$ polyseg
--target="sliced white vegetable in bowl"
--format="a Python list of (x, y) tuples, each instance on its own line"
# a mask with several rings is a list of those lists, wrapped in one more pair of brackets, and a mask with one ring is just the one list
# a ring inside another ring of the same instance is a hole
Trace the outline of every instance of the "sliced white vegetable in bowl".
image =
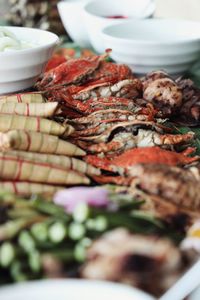
[(1, 26), (0, 27), (0, 94), (4, 94), (26, 89), (34, 85), (38, 77), (42, 72), (48, 60), (51, 56), (59, 40), (58, 36), (50, 32), (37, 29), (23, 27)]
[(21, 50), (31, 48), (32, 48), (37, 45), (23, 40), (19, 40), (14, 33), (3, 27), (0, 27), (0, 52), (14, 50)]

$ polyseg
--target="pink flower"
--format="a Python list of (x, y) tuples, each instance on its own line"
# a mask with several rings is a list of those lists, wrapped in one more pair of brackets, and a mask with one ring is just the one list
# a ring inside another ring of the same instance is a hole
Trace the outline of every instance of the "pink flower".
[(107, 189), (100, 187), (72, 187), (74, 188), (69, 188), (64, 190), (58, 191), (54, 196), (54, 200), (53, 198), (54, 203), (64, 207), (66, 211), (72, 213), (77, 206), (77, 205), (81, 203), (85, 203), (89, 205), (89, 206), (98, 207), (103, 207), (108, 206), (109, 202), (109, 196), (108, 198), (109, 193)]

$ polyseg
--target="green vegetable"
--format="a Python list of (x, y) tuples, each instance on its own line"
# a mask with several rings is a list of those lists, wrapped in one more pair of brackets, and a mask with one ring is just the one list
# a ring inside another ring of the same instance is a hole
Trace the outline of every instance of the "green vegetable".
[(80, 222), (81, 223), (85, 221), (89, 216), (89, 208), (87, 204), (85, 203), (80, 203), (75, 209), (73, 213), (73, 217), (76, 222)]
[(49, 231), (49, 236), (50, 240), (54, 243), (61, 243), (59, 242), (63, 241), (67, 234), (67, 230), (66, 225), (60, 222), (58, 222), (54, 223), (54, 224), (50, 226)]
[(28, 230), (23, 230), (20, 234), (18, 240), (18, 242), (21, 248), (23, 248), (25, 252), (30, 253), (31, 251), (35, 250), (35, 242), (33, 238), (29, 232)]
[(0, 225), (0, 241), (6, 240), (14, 237), (26, 224), (26, 220), (24, 220), (18, 219), (20, 220), (10, 221), (9, 221), (4, 224)]
[(39, 241), (43, 241), (43, 242), (48, 240), (48, 228), (46, 223), (38, 223), (34, 224), (31, 228), (31, 232), (34, 238)]
[(39, 272), (41, 268), (41, 263), (40, 254), (39, 252), (35, 250), (36, 251), (31, 251), (29, 255), (29, 258), (28, 259), (31, 270), (35, 273)]
[(10, 265), (14, 259), (15, 257), (15, 250), (13, 245), (9, 242), (5, 242), (1, 245), (0, 250), (0, 265), (5, 268), (9, 266), (10, 266)]
[(14, 261), (10, 268), (10, 272), (12, 277), (14, 281), (19, 282), (24, 281), (28, 279), (28, 275), (24, 273), (22, 265), (23, 264), (19, 261)]
[(106, 230), (108, 226), (108, 224), (107, 219), (102, 215), (97, 216), (94, 220), (94, 222), (93, 229), (97, 231), (102, 232)]
[(85, 226), (80, 223), (74, 222), (70, 224), (69, 229), (69, 237), (73, 240), (77, 240), (81, 239), (84, 235), (86, 231)]

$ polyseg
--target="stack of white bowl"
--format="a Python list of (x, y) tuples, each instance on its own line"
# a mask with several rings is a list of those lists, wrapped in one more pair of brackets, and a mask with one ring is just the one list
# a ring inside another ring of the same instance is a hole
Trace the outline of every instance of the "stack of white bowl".
[(123, 15), (129, 17), (120, 21), (125, 22), (129, 19), (142, 18), (147, 18), (152, 16), (154, 12), (155, 8), (154, 0), (85, 0), (63, 0), (58, 3), (58, 8), (61, 19), (66, 30), (75, 43), (83, 47), (87, 47), (92, 45), (95, 50), (99, 53), (105, 51), (103, 44), (101, 33), (102, 29), (107, 25), (119, 23), (119, 19), (106, 18), (106, 16), (117, 15)]
[(162, 69), (169, 73), (178, 75), (183, 73), (189, 69), (200, 57), (200, 22), (194, 22), (185, 20), (151, 19), (155, 10), (155, 0), (68, 0), (63, 0), (57, 5), (64, 25), (71, 38), (78, 44), (83, 47), (87, 47), (92, 46), (97, 53), (103, 53), (107, 47), (112, 49), (111, 56), (116, 62), (128, 64), (133, 69), (135, 73), (142, 74), (158, 69)]

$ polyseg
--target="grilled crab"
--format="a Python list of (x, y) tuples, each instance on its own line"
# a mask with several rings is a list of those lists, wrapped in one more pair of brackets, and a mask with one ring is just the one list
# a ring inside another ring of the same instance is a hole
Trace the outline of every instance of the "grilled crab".
[(128, 111), (124, 110), (110, 109), (97, 111), (93, 113), (86, 117), (79, 118), (73, 119), (70, 123), (74, 126), (76, 130), (74, 134), (73, 133), (73, 137), (78, 137), (83, 136), (83, 137), (99, 135), (109, 128), (122, 122), (138, 120), (139, 121), (153, 121), (155, 112), (152, 107), (148, 109), (139, 109), (133, 113), (133, 112)]
[(176, 80), (176, 82), (182, 91), (183, 95), (183, 103), (181, 107), (180, 106), (179, 114), (176, 116), (175, 121), (177, 121), (182, 124), (191, 126), (196, 126), (200, 124), (200, 89), (194, 86), (194, 82), (190, 80), (186, 79), (180, 79), (180, 78)]
[(108, 56), (107, 53), (100, 56), (93, 56), (84, 58), (74, 59), (75, 58), (70, 59), (54, 68), (44, 74), (42, 78), (37, 82), (36, 87), (41, 90), (44, 90), (50, 87), (54, 87), (56, 85), (67, 85), (75, 83), (79, 83), (85, 81), (87, 77), (95, 71), (99, 66), (102, 60), (103, 60)]
[(139, 97), (141, 97), (142, 93), (142, 84), (140, 80), (135, 78), (136, 79), (126, 79), (119, 81), (114, 84), (112, 84), (108, 81), (109, 82), (106, 81), (100, 84), (86, 84), (85, 86), (81, 86), (69, 87), (68, 91), (72, 96), (74, 99), (78, 100), (82, 100), (84, 101), (91, 98), (105, 97), (109, 97), (111, 96), (127, 98), (132, 99)]
[(158, 294), (169, 288), (172, 283), (177, 280), (181, 273), (184, 265), (184, 261), (180, 251), (170, 240), (153, 236), (142, 236), (144, 235), (133, 234), (122, 228), (119, 228), (105, 234), (93, 243), (87, 252), (87, 259), (81, 270), (81, 273), (84, 278), (117, 281), (131, 284), (154, 294)]
[(161, 115), (165, 117), (176, 113), (179, 108), (181, 107), (182, 103), (182, 92), (178, 85), (177, 86), (176, 82), (169, 78), (159, 78), (161, 79), (156, 79), (147, 83), (146, 84), (144, 88), (143, 94), (143, 98), (153, 104), (155, 107), (161, 111)]
[(36, 85), (37, 88), (41, 90), (52, 89), (59, 89), (63, 86), (68, 86), (74, 84), (83, 85), (87, 84), (89, 86), (97, 87), (103, 84), (108, 83), (113, 84), (119, 81), (126, 79), (130, 79), (134, 78), (131, 69), (127, 66), (104, 61), (108, 56), (110, 50), (107, 50), (105, 54), (98, 56), (91, 56), (79, 58), (74, 58), (70, 59), (47, 72), (43, 76)]
[(169, 75), (169, 74), (162, 70), (156, 70), (158, 71), (153, 71), (149, 73), (148, 72), (144, 78), (142, 78), (143, 90), (145, 90), (148, 85), (152, 82), (158, 79), (168, 78), (172, 79), (171, 78)]
[(182, 209), (188, 210), (200, 213), (200, 182), (190, 170), (185, 170), (181, 168), (164, 165), (152, 164), (140, 164), (133, 166), (129, 172), (133, 179), (132, 183), (134, 187), (135, 183), (140, 189), (151, 195), (157, 196), (166, 201), (169, 201), (175, 205)]
[[(106, 120), (115, 119), (119, 120), (126, 121), (130, 120), (136, 116), (133, 112), (124, 110), (116, 109), (104, 109), (106, 110), (102, 110), (96, 111), (87, 116), (81, 117), (82, 118), (77, 118), (72, 120), (71, 123), (74, 124), (75, 128), (82, 129), (88, 128), (92, 127), (101, 122)], [(145, 119), (145, 114), (144, 117)]]
[(132, 166), (139, 163), (151, 163), (164, 164), (172, 166), (181, 166), (195, 162), (200, 160), (200, 156), (189, 157), (188, 155), (192, 153), (197, 149), (193, 148), (188, 148), (184, 151), (179, 153), (173, 151), (169, 151), (158, 147), (146, 147), (142, 148), (135, 148), (126, 151), (120, 155), (115, 156), (110, 158), (105, 157), (101, 157), (94, 155), (87, 155), (84, 159), (86, 162), (100, 169), (113, 172), (125, 173), (128, 174)]
[(194, 137), (194, 133), (190, 132), (186, 134), (176, 134), (162, 133), (167, 131), (167, 128), (154, 122), (131, 121), (133, 122), (123, 122), (112, 127), (108, 129), (100, 135), (88, 137), (79, 137), (79, 139), (76, 143), (83, 148), (92, 153), (102, 153), (112, 154), (116, 151), (118, 152), (122, 152), (128, 149), (139, 147), (145, 147), (160, 146), (164, 148), (172, 148), (173, 146), (180, 145), (191, 142)]
[(77, 100), (73, 99), (69, 94), (63, 94), (62, 91), (54, 90), (49, 99), (63, 103), (64, 106), (68, 108), (73, 109), (83, 115), (87, 115), (93, 112), (100, 110), (111, 109), (109, 108), (116, 109), (120, 109), (124, 110), (135, 111), (137, 107), (132, 99), (122, 98), (113, 97), (93, 98), (89, 99), (85, 101)]

